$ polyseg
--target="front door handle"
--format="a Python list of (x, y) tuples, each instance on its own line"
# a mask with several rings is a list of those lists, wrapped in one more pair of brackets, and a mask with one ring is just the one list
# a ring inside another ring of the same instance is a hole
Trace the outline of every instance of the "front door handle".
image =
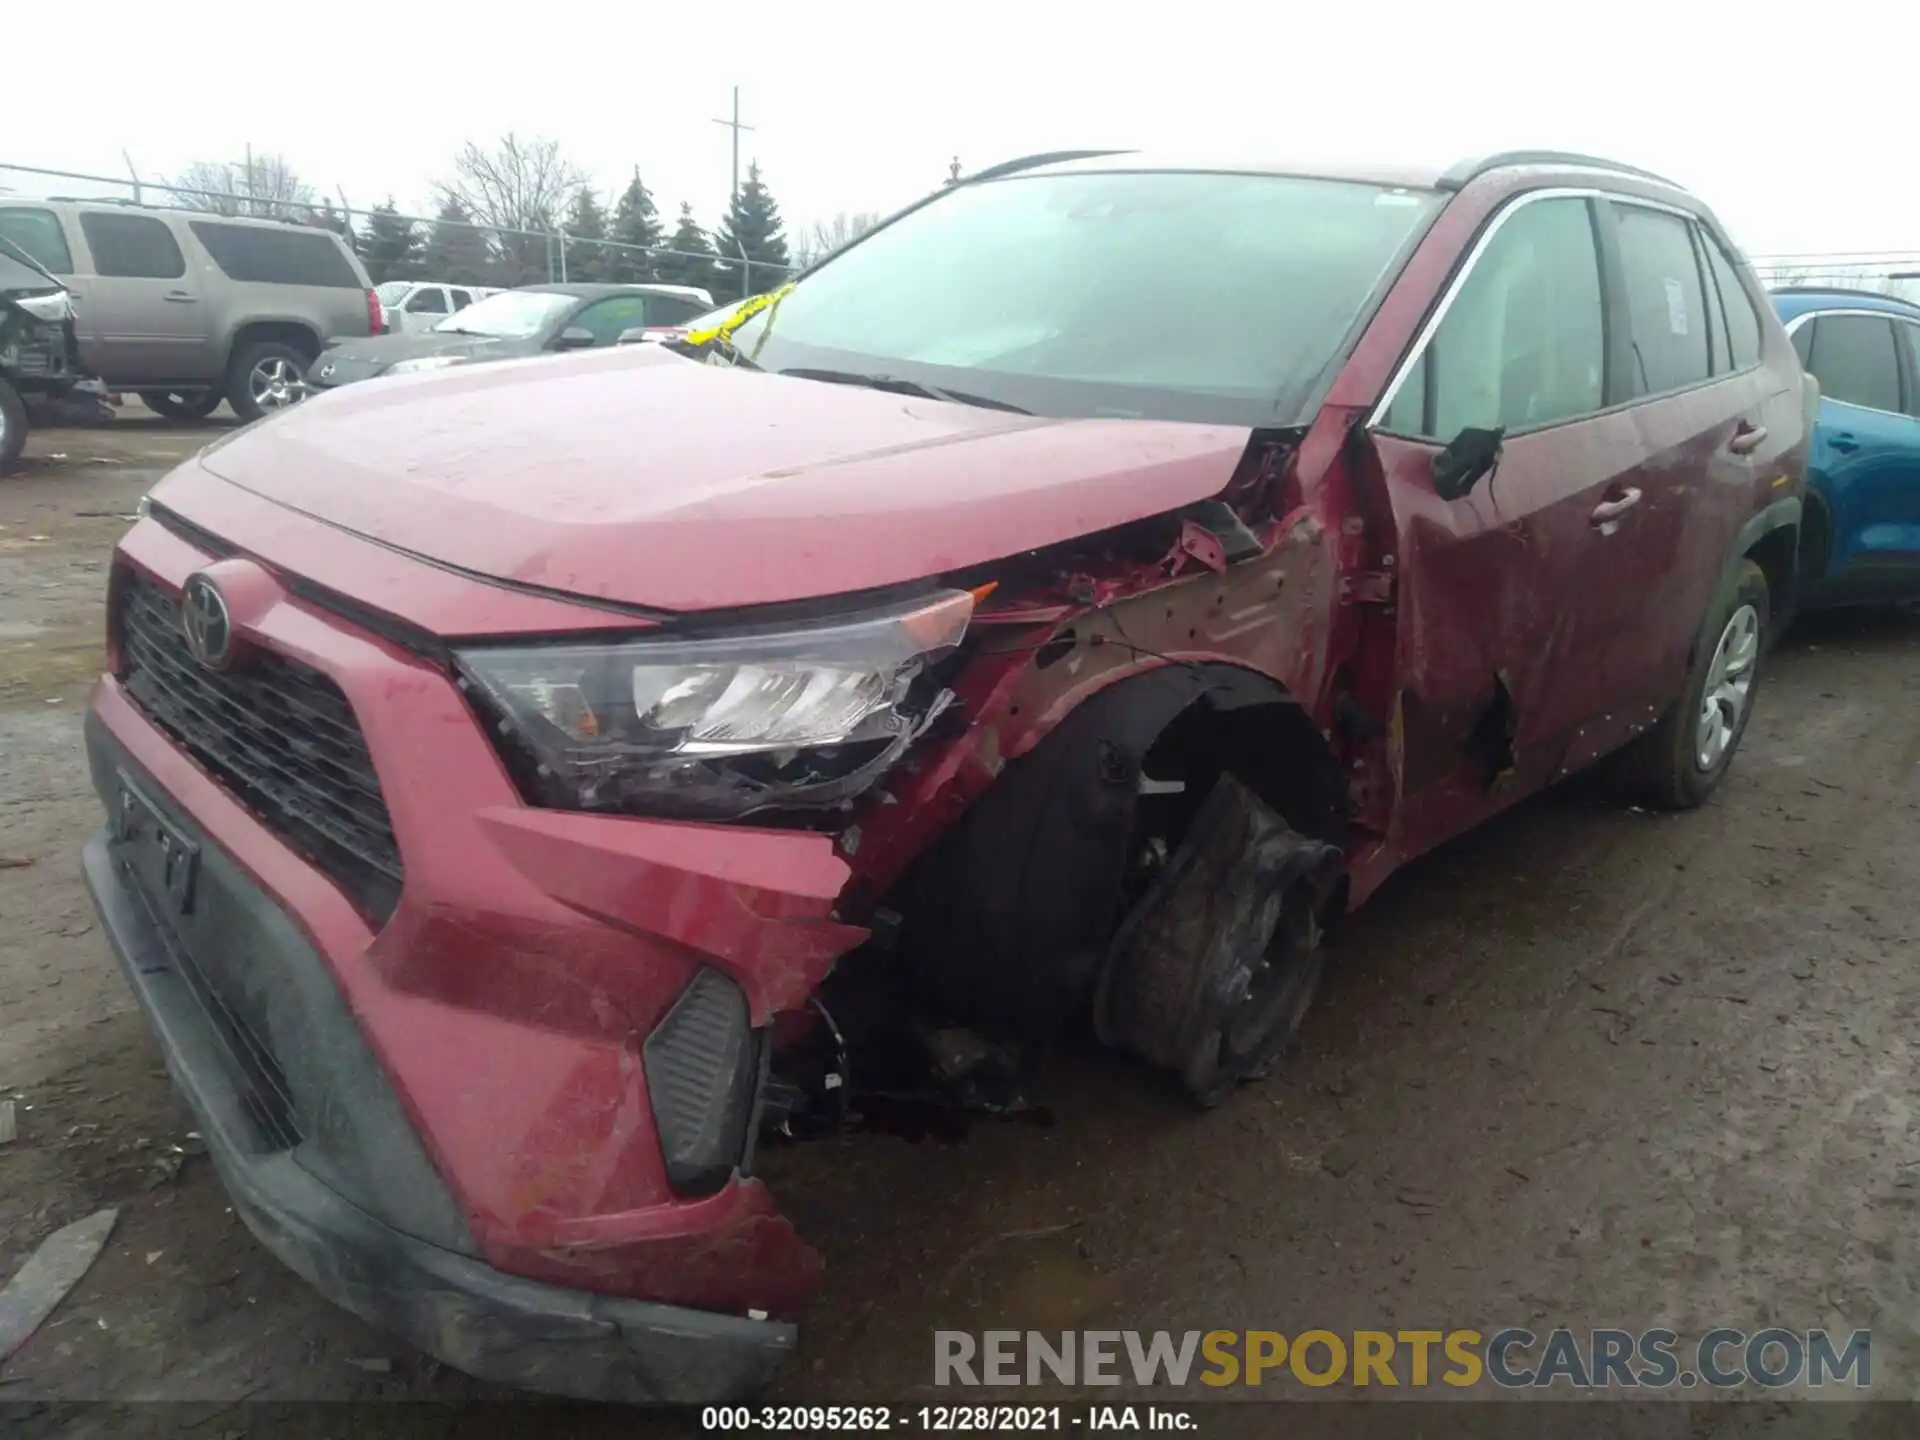
[(181, 290), (165, 292), (164, 299), (169, 302), (178, 303), (196, 303), (197, 297), (191, 293)]
[(1597, 527), (1609, 527), (1642, 500), (1642, 490), (1629, 486), (1619, 498), (1603, 502), (1595, 507), (1591, 515), (1591, 523)]
[(1744, 456), (1752, 453), (1767, 439), (1768, 431), (1765, 426), (1755, 426), (1742, 422), (1728, 443), (1728, 448), (1731, 453)]
[(1842, 454), (1851, 454), (1859, 448), (1859, 443), (1852, 434), (1844, 431), (1828, 435), (1826, 442), (1829, 447)]

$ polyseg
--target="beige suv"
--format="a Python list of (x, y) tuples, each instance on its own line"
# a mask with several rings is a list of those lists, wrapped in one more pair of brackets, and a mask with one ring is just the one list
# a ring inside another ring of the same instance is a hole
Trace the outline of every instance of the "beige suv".
[(203, 418), (225, 399), (241, 419), (250, 420), (301, 397), (306, 367), (329, 340), (381, 333), (381, 311), (367, 273), (339, 235), (310, 226), (104, 201), (7, 199), (0, 203), (0, 233), (62, 279), (74, 300), (82, 363), (112, 390), (137, 392), (152, 409), (173, 419)]

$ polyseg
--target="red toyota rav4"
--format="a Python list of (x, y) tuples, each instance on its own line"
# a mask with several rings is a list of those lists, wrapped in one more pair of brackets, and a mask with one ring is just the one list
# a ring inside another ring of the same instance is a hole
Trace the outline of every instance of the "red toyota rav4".
[(239, 1211), (263, 1243), (332, 1298), (469, 1373), (572, 1396), (693, 1401), (741, 1394), (779, 1365), (820, 1265), (756, 1177), (756, 1143), (856, 1113), (876, 1078), (979, 1097), (1028, 1038), (1076, 1025), (1217, 1100), (1291, 1037), (1316, 986), (1320, 929), (1405, 861), (1565, 774), (1605, 759), (1644, 803), (1696, 806), (1720, 783), (1749, 717), (1773, 616), (1790, 602), (1812, 392), (1754, 278), (1704, 206), (1660, 178), (1594, 159), (1528, 152), (1436, 172), (1167, 163), (1128, 153), (1072, 153), (1001, 166), (908, 209), (703, 345), (638, 346), (355, 385), (224, 437), (164, 479), (115, 556), (108, 674), (94, 692), (86, 739), (110, 823), (83, 854), (98, 911)]

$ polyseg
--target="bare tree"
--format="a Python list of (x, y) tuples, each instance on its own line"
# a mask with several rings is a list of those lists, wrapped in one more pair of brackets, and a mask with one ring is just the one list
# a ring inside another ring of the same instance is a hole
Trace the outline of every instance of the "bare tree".
[(584, 170), (562, 157), (556, 141), (540, 138), (524, 140), (510, 132), (488, 149), (468, 141), (455, 159), (453, 178), (436, 186), (441, 201), (458, 200), (477, 223), (494, 231), (502, 282), (516, 285), (546, 275), (550, 248), (544, 236), (558, 229), (571, 198), (589, 180)]
[(798, 236), (792, 248), (795, 267), (803, 269), (855, 240), (879, 224), (882, 217), (874, 212), (840, 212), (827, 221), (813, 223)]
[(303, 221), (312, 219), (316, 193), (280, 154), (261, 154), (240, 163), (196, 161), (162, 184), (183, 202), (220, 214)]

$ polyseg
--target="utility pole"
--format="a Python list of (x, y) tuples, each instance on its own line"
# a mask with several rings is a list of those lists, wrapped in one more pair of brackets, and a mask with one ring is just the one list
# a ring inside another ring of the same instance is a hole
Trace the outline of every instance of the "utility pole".
[(728, 127), (732, 133), (732, 166), (730, 199), (737, 201), (739, 190), (740, 131), (755, 129), (750, 125), (743, 124), (740, 118), (739, 86), (732, 88), (732, 114), (730, 120), (717, 119), (712, 122)]

